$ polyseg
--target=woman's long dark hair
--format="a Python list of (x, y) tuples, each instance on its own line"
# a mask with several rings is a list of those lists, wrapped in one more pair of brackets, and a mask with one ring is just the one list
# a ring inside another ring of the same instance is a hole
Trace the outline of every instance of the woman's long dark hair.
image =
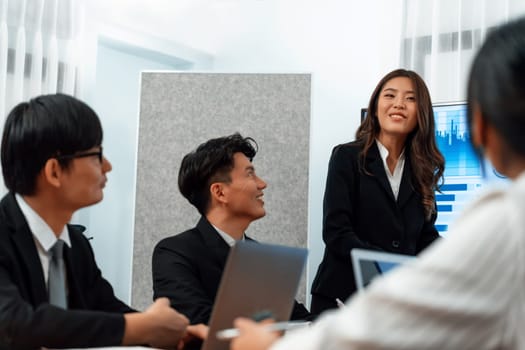
[(405, 145), (405, 152), (408, 152), (408, 157), (410, 161), (413, 175), (413, 181), (415, 188), (422, 196), (422, 203), (427, 220), (436, 212), (435, 201), (435, 192), (439, 187), (438, 183), (442, 183), (444, 170), (444, 158), (437, 146), (435, 138), (435, 125), (431, 99), (428, 89), (422, 78), (415, 72), (403, 69), (397, 69), (384, 76), (376, 87), (370, 99), (366, 117), (356, 132), (356, 140), (363, 144), (363, 150), (361, 154), (363, 162), (380, 132), (380, 126), (377, 115), (378, 99), (385, 84), (392, 79), (398, 77), (406, 77), (412, 81), (415, 91), (417, 107), (417, 127), (408, 135)]

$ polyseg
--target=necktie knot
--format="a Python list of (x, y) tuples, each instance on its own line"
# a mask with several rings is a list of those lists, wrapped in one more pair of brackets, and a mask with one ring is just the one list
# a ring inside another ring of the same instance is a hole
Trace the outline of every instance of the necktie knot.
[(63, 257), (63, 251), (64, 241), (60, 239), (55, 242), (55, 244), (50, 248), (51, 258), (54, 259), (62, 259)]

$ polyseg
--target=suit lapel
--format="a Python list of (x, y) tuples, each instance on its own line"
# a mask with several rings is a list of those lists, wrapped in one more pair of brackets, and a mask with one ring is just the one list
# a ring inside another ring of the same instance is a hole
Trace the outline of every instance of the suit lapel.
[(82, 277), (81, 273), (75, 263), (74, 254), (75, 247), (80, 245), (76, 238), (74, 231), (77, 230), (81, 233), (86, 229), (82, 226), (78, 225), (72, 225), (68, 224), (67, 226), (69, 233), (71, 243), (71, 247), (65, 246), (64, 249), (64, 258), (66, 266), (68, 291), (68, 302), (70, 308), (85, 308), (87, 304), (84, 298), (84, 293), (82, 293), (77, 279)]
[(411, 165), (410, 160), (407, 154), (405, 153), (406, 156), (404, 166), (398, 197), (398, 203), (399, 207), (403, 207), (411, 196), (414, 194), (414, 189), (412, 184), (411, 175), (412, 174), (411, 169)]
[(28, 288), (32, 296), (35, 305), (48, 301), (47, 291), (43, 271), (41, 267), (41, 263), (33, 236), (27, 224), (26, 220), (17, 203), (13, 193), (9, 193), (2, 202), (7, 212), (7, 220), (11, 220), (8, 224), (11, 229), (11, 234), (15, 247), (22, 259), (23, 267), (27, 274), (29, 284)]
[(214, 259), (222, 268), (224, 267), (230, 250), (229, 246), (205, 217), (201, 217), (197, 225), (197, 228), (205, 244), (213, 254)]

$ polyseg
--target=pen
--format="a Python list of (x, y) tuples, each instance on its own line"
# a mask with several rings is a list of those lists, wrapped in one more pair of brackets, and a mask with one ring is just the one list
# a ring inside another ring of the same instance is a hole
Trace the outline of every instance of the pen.
[(338, 307), (338, 308), (342, 308), (346, 305), (338, 298), (335, 299), (335, 300)]
[[(281, 322), (273, 323), (265, 325), (265, 329), (268, 331), (282, 331), (304, 327), (311, 323), (308, 321), (290, 321), (286, 322)], [(236, 337), (240, 335), (240, 331), (236, 328), (231, 328), (218, 331), (216, 334), (217, 339), (222, 340), (229, 340)]]

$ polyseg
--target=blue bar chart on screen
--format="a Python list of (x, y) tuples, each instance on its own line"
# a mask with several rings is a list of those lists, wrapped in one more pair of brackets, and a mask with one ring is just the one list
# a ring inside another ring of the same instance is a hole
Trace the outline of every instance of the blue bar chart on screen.
[(471, 203), (487, 186), (504, 186), (507, 180), (495, 171), (490, 164), (485, 163), (485, 173), (478, 157), (471, 144), (470, 134), (466, 120), (467, 108), (466, 103), (461, 102), (437, 104), (433, 106), (434, 111), (436, 140), (439, 148), (445, 159), (444, 183), (441, 187), (441, 192), (436, 192), (436, 197), (438, 216), (435, 226), (442, 236), (446, 236), (450, 225), (465, 206)]

